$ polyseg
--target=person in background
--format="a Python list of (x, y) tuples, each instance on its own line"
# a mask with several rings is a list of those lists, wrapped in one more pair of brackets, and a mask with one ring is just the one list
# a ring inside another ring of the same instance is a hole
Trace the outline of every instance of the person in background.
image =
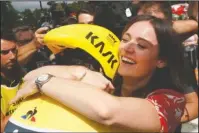
[(34, 39), (34, 33), (30, 26), (20, 26), (13, 29), (14, 34), (15, 32), (15, 37), (18, 45), (21, 46), (22, 46), (30, 42)]
[(31, 30), (29, 26), (21, 26), (14, 28), (13, 31), (15, 35), (15, 38), (17, 42), (18, 48), (18, 59), (19, 63), (23, 66), (28, 63), (30, 59), (31, 60), (33, 55), (37, 50), (39, 48), (39, 44), (37, 43), (32, 43), (34, 39), (34, 34), (32, 30)]
[[(18, 105), (17, 104), (10, 106), (9, 105), (10, 100), (13, 98), (18, 90), (21, 83), (22, 79), (25, 74), (25, 72), (19, 64), (18, 60), (17, 59), (18, 49), (17, 47), (15, 38), (13, 33), (11, 32), (13, 31), (5, 30), (1, 32), (1, 56), (1, 126), (2, 128), (5, 124), (5, 122), (13, 112), (14, 112)], [(3, 130), (1, 127), (1, 132), (3, 132)]]
[(92, 7), (88, 5), (90, 4), (85, 5), (87, 6), (81, 8), (77, 13), (77, 19), (78, 23), (83, 24), (93, 24), (94, 23), (95, 13), (95, 9)]
[[(171, 6), (169, 2), (155, 1), (151, 1), (143, 2), (143, 1), (139, 3), (138, 15), (143, 14), (148, 14), (153, 15), (158, 14), (159, 17), (162, 18), (172, 21), (172, 15)], [(192, 35), (196, 33), (197, 33), (198, 29), (198, 24), (195, 20), (191, 20), (191, 19), (189, 20), (179, 20), (173, 21), (173, 27), (176, 32), (181, 36), (181, 40), (183, 41)]]
[(62, 21), (61, 25), (64, 26), (65, 25), (74, 24), (78, 23), (76, 17), (74, 16), (70, 16), (68, 17), (63, 21)]
[(42, 45), (36, 41), (35, 37), (34, 32), (31, 28), (32, 27), (26, 26), (21, 26), (14, 28), (13, 31), (14, 32), (18, 47), (18, 59), (19, 63), (23, 66), (26, 71), (28, 72), (44, 65), (46, 65), (50, 64), (49, 57), (50, 51)]
[[(197, 82), (198, 84), (198, 33), (195, 34), (187, 39), (187, 40), (184, 41), (185, 48), (185, 52), (186, 50), (187, 52), (186, 54), (189, 59), (191, 65), (195, 71), (195, 74)], [(190, 1), (189, 4), (188, 11), (188, 15), (189, 19), (196, 20), (198, 23), (198, 1)]]
[[(60, 102), (81, 114), (95, 121), (110, 127), (114, 126), (126, 128), (132, 131), (147, 132), (174, 132), (179, 123), (184, 111), (185, 101), (183, 94), (184, 80), (182, 71), (183, 61), (183, 57), (181, 49), (181, 46), (176, 39), (176, 36), (172, 29), (172, 25), (167, 21), (150, 16), (137, 16), (128, 23), (124, 30), (119, 50), (120, 62), (118, 72), (120, 76), (118, 77), (120, 82), (115, 91), (115, 97), (103, 91), (105, 90), (111, 94), (110, 85), (105, 84), (97, 87), (95, 84), (99, 75), (89, 70), (82, 70), (83, 76), (80, 81), (72, 80), (64, 79), (56, 76), (44, 83), (42, 87), (37, 88), (34, 82), (35, 81), (35, 77), (26, 82), (31, 86), (22, 88), (18, 93), (13, 102), (22, 97), (28, 95), (33, 92), (41, 92), (50, 97)], [(60, 87), (56, 89), (54, 89), (59, 83)], [(81, 81), (87, 81), (87, 83), (82, 83)], [(54, 66), (54, 70), (59, 69)], [(139, 30), (142, 28), (146, 30)], [(89, 80), (91, 85), (88, 84)]]

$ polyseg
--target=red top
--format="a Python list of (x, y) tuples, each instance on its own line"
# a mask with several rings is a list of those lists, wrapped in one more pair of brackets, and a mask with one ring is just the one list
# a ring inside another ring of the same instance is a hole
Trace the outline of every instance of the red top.
[(159, 132), (174, 132), (176, 128), (180, 123), (181, 117), (183, 115), (185, 106), (185, 99), (183, 94), (176, 92), (172, 90), (166, 89), (159, 89), (161, 90), (157, 90), (149, 94), (146, 99), (150, 101), (155, 107), (158, 113), (160, 121), (161, 127), (161, 131)]

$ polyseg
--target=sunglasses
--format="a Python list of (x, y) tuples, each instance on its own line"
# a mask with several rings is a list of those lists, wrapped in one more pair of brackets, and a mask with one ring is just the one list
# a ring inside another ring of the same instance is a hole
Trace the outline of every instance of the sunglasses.
[(3, 55), (7, 55), (11, 50), (12, 53), (16, 53), (17, 52), (17, 48), (16, 47), (8, 50), (1, 50), (1, 52), (0, 53)]

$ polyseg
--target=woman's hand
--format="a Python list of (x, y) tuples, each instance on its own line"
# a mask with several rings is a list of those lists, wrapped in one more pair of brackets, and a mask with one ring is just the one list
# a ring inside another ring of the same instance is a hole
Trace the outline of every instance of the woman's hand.
[(25, 75), (24, 80), (25, 81), (23, 85), (22, 85), (20, 89), (17, 93), (15, 98), (13, 99), (11, 103), (15, 102), (20, 99), (23, 98), (25, 98), (38, 92), (38, 90), (35, 84), (35, 79), (40, 75), (44, 73), (48, 73), (60, 78), (73, 80), (77, 80), (80, 82), (81, 82), (92, 85), (109, 93), (113, 93), (114, 89), (114, 88), (111, 82), (102, 75), (101, 73), (92, 71), (84, 67), (80, 66), (70, 66), (66, 67), (60, 66), (45, 66), (40, 68), (39, 68), (32, 71)]
[(87, 71), (86, 72), (80, 80), (81, 82), (86, 83), (91, 85), (96, 86), (105, 91), (109, 93), (113, 93), (114, 89), (114, 88), (111, 82), (102, 75), (101, 73), (92, 71), (87, 69)]
[(25, 98), (34, 94), (38, 92), (39, 92), (39, 91), (35, 83), (35, 79), (37, 78), (35, 78), (24, 82), (22, 86), (20, 88), (15, 97), (11, 100), (10, 104), (17, 102), (18, 100), (22, 98), (25, 99)]

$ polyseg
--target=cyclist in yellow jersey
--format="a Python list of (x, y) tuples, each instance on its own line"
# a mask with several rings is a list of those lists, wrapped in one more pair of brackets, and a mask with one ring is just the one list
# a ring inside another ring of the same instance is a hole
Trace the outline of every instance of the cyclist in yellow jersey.
[[(12, 132), (16, 131), (21, 132), (108, 132), (112, 131), (116, 132), (118, 131), (123, 131), (120, 129), (108, 127), (93, 121), (66, 107), (54, 100), (44, 95), (35, 95), (22, 102), (15, 112), (10, 118), (8, 124), (6, 125), (5, 132)], [(92, 64), (100, 64), (99, 68), (108, 79), (112, 80), (117, 70), (119, 64), (117, 55), (118, 53), (119, 40), (113, 33), (106, 29), (98, 26), (93, 25), (79, 24), (74, 25), (70, 25), (57, 28), (48, 32), (44, 39), (44, 41), (54, 54), (62, 52), (67, 48), (73, 48), (75, 52), (78, 48), (79, 54), (86, 56), (82, 59), (79, 60), (80, 65), (88, 66), (90, 68), (95, 68)], [(53, 66), (48, 66), (46, 67), (40, 68), (40, 73), (49, 72), (53, 78), (53, 75), (60, 77), (73, 77), (81, 81), (81, 77), (85, 75), (84, 74), (85, 69), (81, 67), (76, 66), (76, 71), (77, 75), (71, 75), (70, 71), (75, 69), (71, 69), (70, 66), (58, 66), (64, 68), (66, 73), (53, 72)], [(28, 75), (34, 75), (35, 70)], [(29, 76), (25, 76), (25, 81), (27, 77)], [(91, 57), (93, 58), (86, 58), (85, 57)], [(77, 30), (78, 32), (78, 37), (77, 34)], [(74, 68), (74, 66), (71, 67)]]

